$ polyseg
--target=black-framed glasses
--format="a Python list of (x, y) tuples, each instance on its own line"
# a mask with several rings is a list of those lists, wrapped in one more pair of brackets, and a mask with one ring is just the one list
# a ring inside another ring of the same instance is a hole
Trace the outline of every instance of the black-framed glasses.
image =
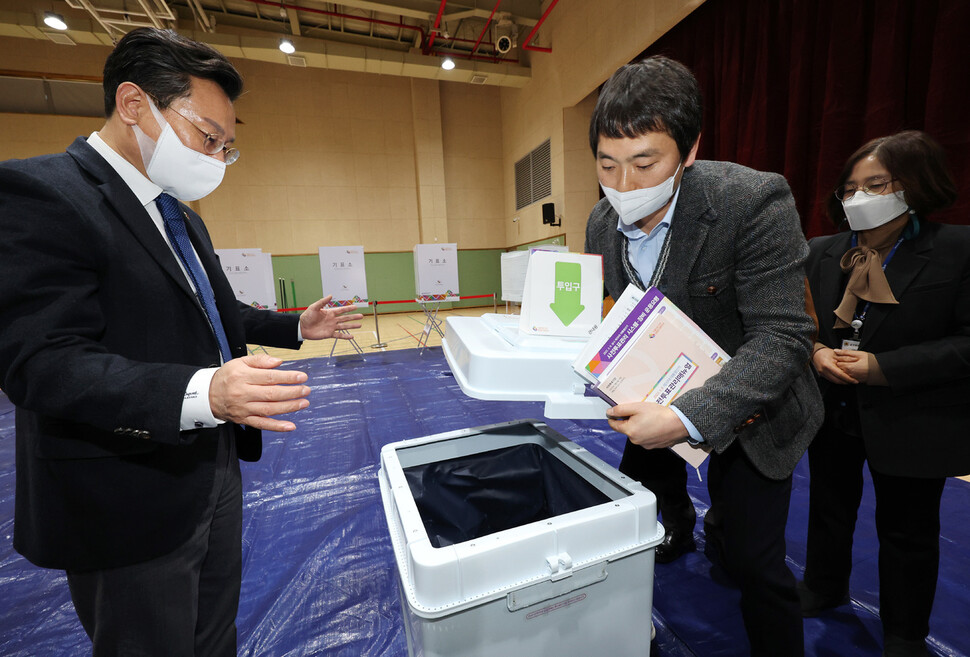
[(837, 188), (834, 193), (837, 199), (841, 201), (846, 201), (859, 191), (872, 196), (876, 196), (882, 194), (888, 185), (898, 179), (890, 179), (888, 180), (880, 180), (864, 183), (861, 187), (856, 185), (843, 185)]
[(210, 133), (200, 128), (190, 119), (172, 107), (167, 108), (174, 112), (185, 120), (197, 130), (204, 135), (204, 140), (203, 149), (206, 154), (213, 156), (218, 155), (221, 151), (224, 152), (224, 161), (227, 166), (232, 164), (239, 158), (239, 150), (234, 147), (227, 146), (224, 138), (217, 133)]

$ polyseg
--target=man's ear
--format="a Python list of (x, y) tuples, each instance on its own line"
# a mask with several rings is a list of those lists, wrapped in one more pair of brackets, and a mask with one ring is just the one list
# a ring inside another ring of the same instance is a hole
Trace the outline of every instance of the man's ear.
[(695, 161), (700, 139), (701, 135), (698, 135), (688, 155), (684, 161), (684, 168), (690, 167)]
[(123, 82), (118, 87), (115, 94), (115, 111), (123, 123), (130, 126), (139, 122), (145, 112), (150, 112), (147, 102), (147, 96), (143, 90), (132, 82)]

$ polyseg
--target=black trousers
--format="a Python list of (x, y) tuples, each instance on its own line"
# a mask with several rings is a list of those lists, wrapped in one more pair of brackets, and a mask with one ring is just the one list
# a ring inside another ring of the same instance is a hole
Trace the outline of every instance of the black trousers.
[[(939, 561), (940, 507), (945, 478), (918, 478), (894, 476), (877, 472), (870, 467), (876, 502), (875, 520), (879, 547), (880, 617), (885, 634), (909, 640), (922, 640), (929, 634), (929, 619), (937, 585)], [(810, 501), (806, 567), (804, 581), (808, 588), (821, 595), (842, 596), (848, 591), (852, 560), (853, 534), (863, 491), (863, 466), (866, 461), (865, 441), (854, 432), (843, 430), (827, 418), (809, 449), (810, 485)]]
[(124, 567), (96, 571), (67, 573), (72, 599), (83, 627), (92, 641), (94, 657), (122, 656), (127, 657), (169, 656), (236, 657), (236, 619), (240, 591), (242, 506), (241, 477), (231, 432), (224, 430), (220, 434), (215, 481), (206, 510), (190, 539), (173, 552), (153, 560)]
[(726, 571), (739, 586), (741, 594), (741, 612), (753, 657), (801, 657), (804, 653), (804, 638), (801, 612), (793, 575), (786, 562), (787, 548), (785, 538), (792, 484), (791, 476), (781, 480), (769, 479), (760, 473), (750, 462), (737, 441), (721, 454), (711, 454), (708, 469), (708, 487), (713, 508), (717, 509), (721, 551)]
[[(711, 454), (708, 469), (708, 486), (712, 508), (717, 510), (716, 525), (706, 530), (716, 529), (716, 538), (708, 535), (708, 541), (716, 540), (718, 553), (725, 569), (741, 590), (741, 611), (750, 646), (750, 654), (756, 657), (799, 657), (804, 654), (803, 626), (794, 577), (785, 561), (787, 549), (785, 535), (791, 491), (791, 477), (780, 481), (766, 478), (756, 470), (736, 442), (722, 454)], [(684, 461), (668, 449), (646, 450), (628, 441), (618, 469), (656, 493), (666, 529), (688, 522), (692, 532), (694, 507), (686, 490), (687, 474)]]

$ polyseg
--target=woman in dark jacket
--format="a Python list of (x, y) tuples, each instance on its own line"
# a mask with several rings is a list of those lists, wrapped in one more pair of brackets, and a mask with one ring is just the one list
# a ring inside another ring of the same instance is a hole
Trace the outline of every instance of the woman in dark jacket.
[(940, 502), (946, 477), (970, 473), (970, 227), (938, 224), (927, 220), (931, 213), (952, 203), (957, 193), (939, 145), (922, 132), (908, 131), (868, 142), (847, 160), (828, 210), (837, 225), (847, 221), (850, 231), (811, 240), (806, 268), (821, 330), (812, 357), (825, 403), (825, 421), (809, 450), (811, 485), (806, 570), (799, 592), (805, 617), (847, 602), (854, 526), (863, 488), (862, 463), (868, 462), (876, 499), (876, 526), (879, 543), (880, 614), (884, 632), (884, 655), (929, 655), (925, 644), (938, 575), (939, 560)]

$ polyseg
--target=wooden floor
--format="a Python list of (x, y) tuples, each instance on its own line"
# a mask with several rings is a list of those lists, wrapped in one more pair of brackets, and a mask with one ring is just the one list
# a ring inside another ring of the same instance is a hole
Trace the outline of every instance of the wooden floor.
[[(379, 314), (375, 323), (374, 313), (363, 309), (364, 316), (361, 328), (352, 331), (356, 343), (364, 353), (404, 349), (419, 348), (425, 331), (428, 330), (427, 346), (441, 346), (441, 338), (435, 330), (428, 328), (428, 321), (424, 312)], [(250, 353), (268, 353), (284, 360), (298, 360), (308, 358), (348, 355), (357, 353), (349, 340), (306, 341), (300, 350), (258, 347), (250, 344)], [(440, 311), (437, 316), (442, 333), (444, 329), (444, 319), (449, 316), (480, 316), (485, 313), (496, 312), (492, 305), (485, 307)], [(505, 313), (505, 304), (498, 306), (498, 312)], [(378, 342), (386, 346), (377, 347)]]

